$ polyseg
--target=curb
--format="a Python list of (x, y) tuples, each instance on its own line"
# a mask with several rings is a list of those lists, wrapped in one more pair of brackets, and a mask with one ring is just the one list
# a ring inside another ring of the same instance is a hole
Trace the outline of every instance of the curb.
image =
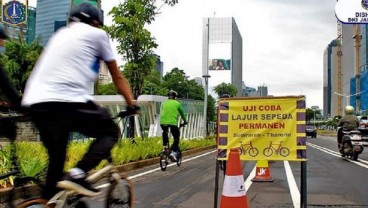
[[(115, 166), (119, 173), (132, 170), (156, 164), (159, 164), (160, 158), (161, 157), (154, 157), (156, 158), (151, 158), (134, 162), (132, 162), (125, 164), (117, 166)], [(182, 152), (183, 156), (191, 155), (194, 154), (208, 150), (213, 149), (217, 146), (216, 145), (212, 145), (214, 146), (211, 146), (199, 148), (188, 150)]]

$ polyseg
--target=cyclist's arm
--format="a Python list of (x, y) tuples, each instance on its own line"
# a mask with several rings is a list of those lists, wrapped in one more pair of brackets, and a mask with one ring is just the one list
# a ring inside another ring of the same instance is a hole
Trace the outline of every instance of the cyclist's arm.
[(185, 115), (182, 105), (180, 105), (178, 109), (178, 111), (181, 117), (184, 121), (186, 124), (187, 122), (186, 115)]
[(106, 61), (106, 64), (112, 77), (114, 83), (117, 89), (118, 93), (122, 95), (125, 99), (128, 105), (131, 106), (135, 106), (135, 103), (133, 99), (133, 95), (128, 81), (127, 80), (121, 73), (118, 69), (116, 61), (115, 60), (113, 61)]

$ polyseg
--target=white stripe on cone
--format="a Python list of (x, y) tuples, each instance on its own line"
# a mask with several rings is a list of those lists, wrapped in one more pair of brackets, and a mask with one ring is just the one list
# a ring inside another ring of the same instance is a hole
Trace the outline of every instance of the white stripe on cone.
[(228, 197), (238, 197), (245, 196), (246, 194), (245, 186), (244, 184), (244, 180), (243, 176), (225, 176), (222, 195)]

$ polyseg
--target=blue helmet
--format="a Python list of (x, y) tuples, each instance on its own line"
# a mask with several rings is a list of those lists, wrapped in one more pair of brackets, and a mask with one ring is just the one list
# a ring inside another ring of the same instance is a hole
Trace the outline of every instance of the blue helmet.
[(90, 3), (86, 2), (80, 4), (75, 6), (71, 9), (70, 16), (70, 21), (81, 22), (88, 24), (89, 24), (94, 20), (98, 21), (102, 27), (103, 23), (103, 11)]

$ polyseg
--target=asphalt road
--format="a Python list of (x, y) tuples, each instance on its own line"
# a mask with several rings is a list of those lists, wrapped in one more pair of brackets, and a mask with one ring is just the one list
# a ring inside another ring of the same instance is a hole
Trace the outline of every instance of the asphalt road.
[[(214, 152), (209, 152), (205, 155), (201, 155), (196, 158), (185, 158), (180, 168), (175, 165), (168, 167), (165, 172), (161, 171), (158, 164), (134, 171), (129, 173), (135, 185), (135, 208), (172, 207), (205, 208), (214, 207), (215, 199), (215, 182), (216, 164)], [(368, 207), (368, 188), (367, 184), (368, 168), (368, 151), (363, 152), (358, 162), (340, 158), (336, 148), (335, 138), (319, 136), (317, 139), (308, 138), (307, 185), (307, 207)], [(250, 182), (254, 175), (255, 162), (242, 162), (244, 177), (246, 184), (249, 207), (267, 208), (290, 207), (300, 207), (300, 190), (301, 162), (278, 161), (270, 162), (269, 165), (273, 182)], [(224, 174), (220, 171), (218, 194), (218, 206), (221, 200), (222, 184)]]

